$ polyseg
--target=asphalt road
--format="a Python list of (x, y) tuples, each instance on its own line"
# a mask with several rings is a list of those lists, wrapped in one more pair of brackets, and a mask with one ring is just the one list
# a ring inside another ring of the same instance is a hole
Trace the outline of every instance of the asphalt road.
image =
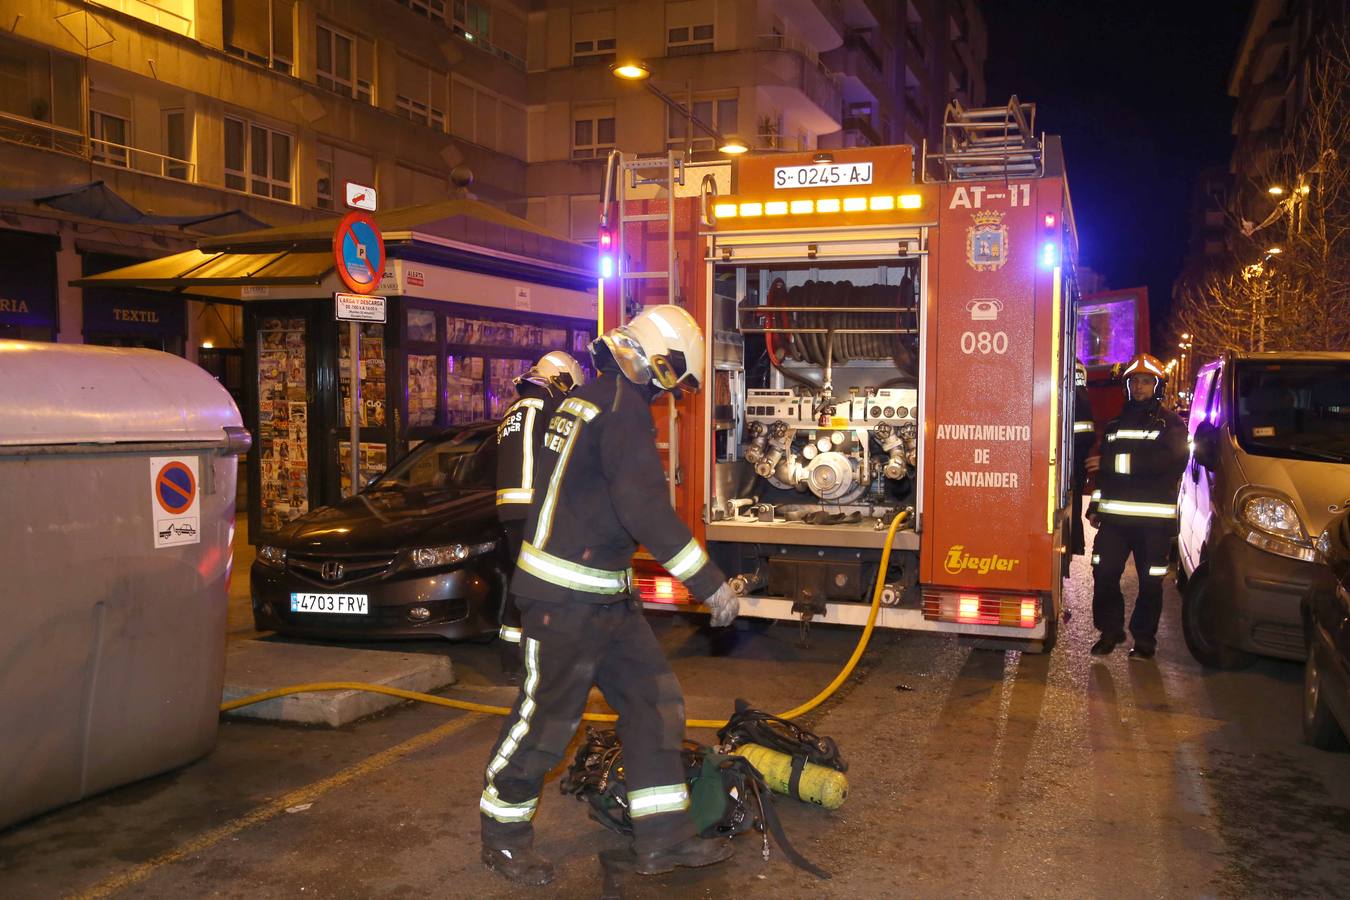
[[(824, 883), (791, 867), (776, 849), (765, 862), (753, 837), (737, 838), (738, 856), (726, 866), (622, 883), (625, 897), (829, 897), (1342, 896), (1350, 882), (1350, 758), (1311, 750), (1299, 740), (1301, 666), (1269, 660), (1241, 673), (1205, 673), (1187, 654), (1179, 633), (1177, 594), (1169, 583), (1160, 653), (1154, 662), (1128, 661), (1123, 648), (1102, 663), (1091, 659), (1090, 584), (1080, 561), (1068, 596), (1073, 619), (1048, 657), (975, 650), (947, 637), (878, 633), (853, 680), (806, 724), (837, 739), (849, 763), (850, 800), (834, 813), (780, 799), (776, 805), (796, 846), (834, 874)], [(213, 755), (182, 770), (125, 787), (0, 833), (0, 895), (11, 900), (65, 896), (182, 897), (597, 897), (601, 883), (595, 853), (621, 841), (587, 820), (585, 806), (548, 785), (537, 821), (538, 849), (559, 863), (559, 881), (543, 890), (513, 889), (478, 863), (476, 802), (482, 769), (500, 720), (411, 704), (336, 731), (226, 721)], [(855, 630), (815, 628), (804, 646), (792, 624), (725, 635), (714, 644), (692, 621), (664, 616), (653, 623), (684, 685), (692, 717), (724, 716), (737, 695), (776, 711), (808, 698), (837, 671), (859, 636)], [(497, 678), (493, 646), (428, 645), (422, 651), (450, 653), (462, 679), (460, 696), (504, 703), (512, 691)], [(235, 638), (249, 629), (243, 615), (230, 618)]]

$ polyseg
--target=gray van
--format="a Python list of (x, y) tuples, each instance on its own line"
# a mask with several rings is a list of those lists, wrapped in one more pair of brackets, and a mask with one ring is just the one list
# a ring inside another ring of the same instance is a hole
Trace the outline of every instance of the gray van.
[(1188, 648), (1197, 660), (1208, 667), (1235, 668), (1253, 662), (1253, 654), (1298, 660), (1307, 656), (1302, 611), (1313, 598), (1335, 590), (1325, 559), (1326, 529), (1332, 517), (1350, 505), (1350, 353), (1267, 353), (1231, 353), (1199, 370), (1190, 412), (1191, 456), (1179, 490), (1178, 576), (1183, 588), (1183, 629)]

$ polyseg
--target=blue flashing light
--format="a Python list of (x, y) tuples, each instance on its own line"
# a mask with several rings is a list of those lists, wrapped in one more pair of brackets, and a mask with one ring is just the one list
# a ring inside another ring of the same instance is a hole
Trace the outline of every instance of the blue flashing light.
[(1058, 263), (1059, 255), (1057, 245), (1052, 241), (1043, 244), (1040, 255), (1040, 262), (1043, 268), (1054, 268)]
[(600, 256), (600, 274), (602, 278), (607, 279), (612, 278), (614, 269), (613, 258), (607, 255)]

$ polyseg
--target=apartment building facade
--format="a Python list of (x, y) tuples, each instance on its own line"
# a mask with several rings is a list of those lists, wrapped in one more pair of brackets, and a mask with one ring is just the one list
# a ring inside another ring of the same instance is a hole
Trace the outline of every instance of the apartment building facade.
[(617, 60), (643, 59), (655, 85), (715, 128), (761, 152), (936, 140), (947, 100), (982, 103), (986, 31), (974, 0), (9, 0), (0, 30), (0, 252), (13, 277), (0, 292), (0, 336), (155, 346), (199, 359), (203, 345), (238, 346), (242, 332), (236, 307), (122, 293), (107, 297), (69, 285), (75, 278), (191, 247), (203, 235), (312, 221), (341, 212), (345, 181), (377, 187), (382, 209), (440, 201), (455, 193), (452, 170), (470, 170), (474, 196), (574, 240), (593, 241), (604, 158), (612, 147), (647, 155), (673, 149), (711, 152), (711, 139), (642, 86), (614, 79), (608, 67)]

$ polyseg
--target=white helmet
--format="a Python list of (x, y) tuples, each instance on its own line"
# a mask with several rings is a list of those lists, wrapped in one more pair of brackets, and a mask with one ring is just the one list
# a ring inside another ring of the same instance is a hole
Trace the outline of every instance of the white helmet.
[(664, 304), (646, 308), (630, 321), (607, 332), (591, 345), (593, 357), (599, 344), (603, 344), (613, 356), (623, 374), (636, 385), (649, 385), (662, 391), (672, 391), (682, 388), (697, 391), (703, 382), (705, 345), (701, 329), (692, 316), (680, 306)]
[(567, 353), (560, 351), (551, 351), (540, 359), (535, 365), (515, 380), (517, 387), (523, 382), (531, 383), (550, 391), (557, 391), (565, 394), (584, 383), (585, 379), (584, 373), (577, 361)]

